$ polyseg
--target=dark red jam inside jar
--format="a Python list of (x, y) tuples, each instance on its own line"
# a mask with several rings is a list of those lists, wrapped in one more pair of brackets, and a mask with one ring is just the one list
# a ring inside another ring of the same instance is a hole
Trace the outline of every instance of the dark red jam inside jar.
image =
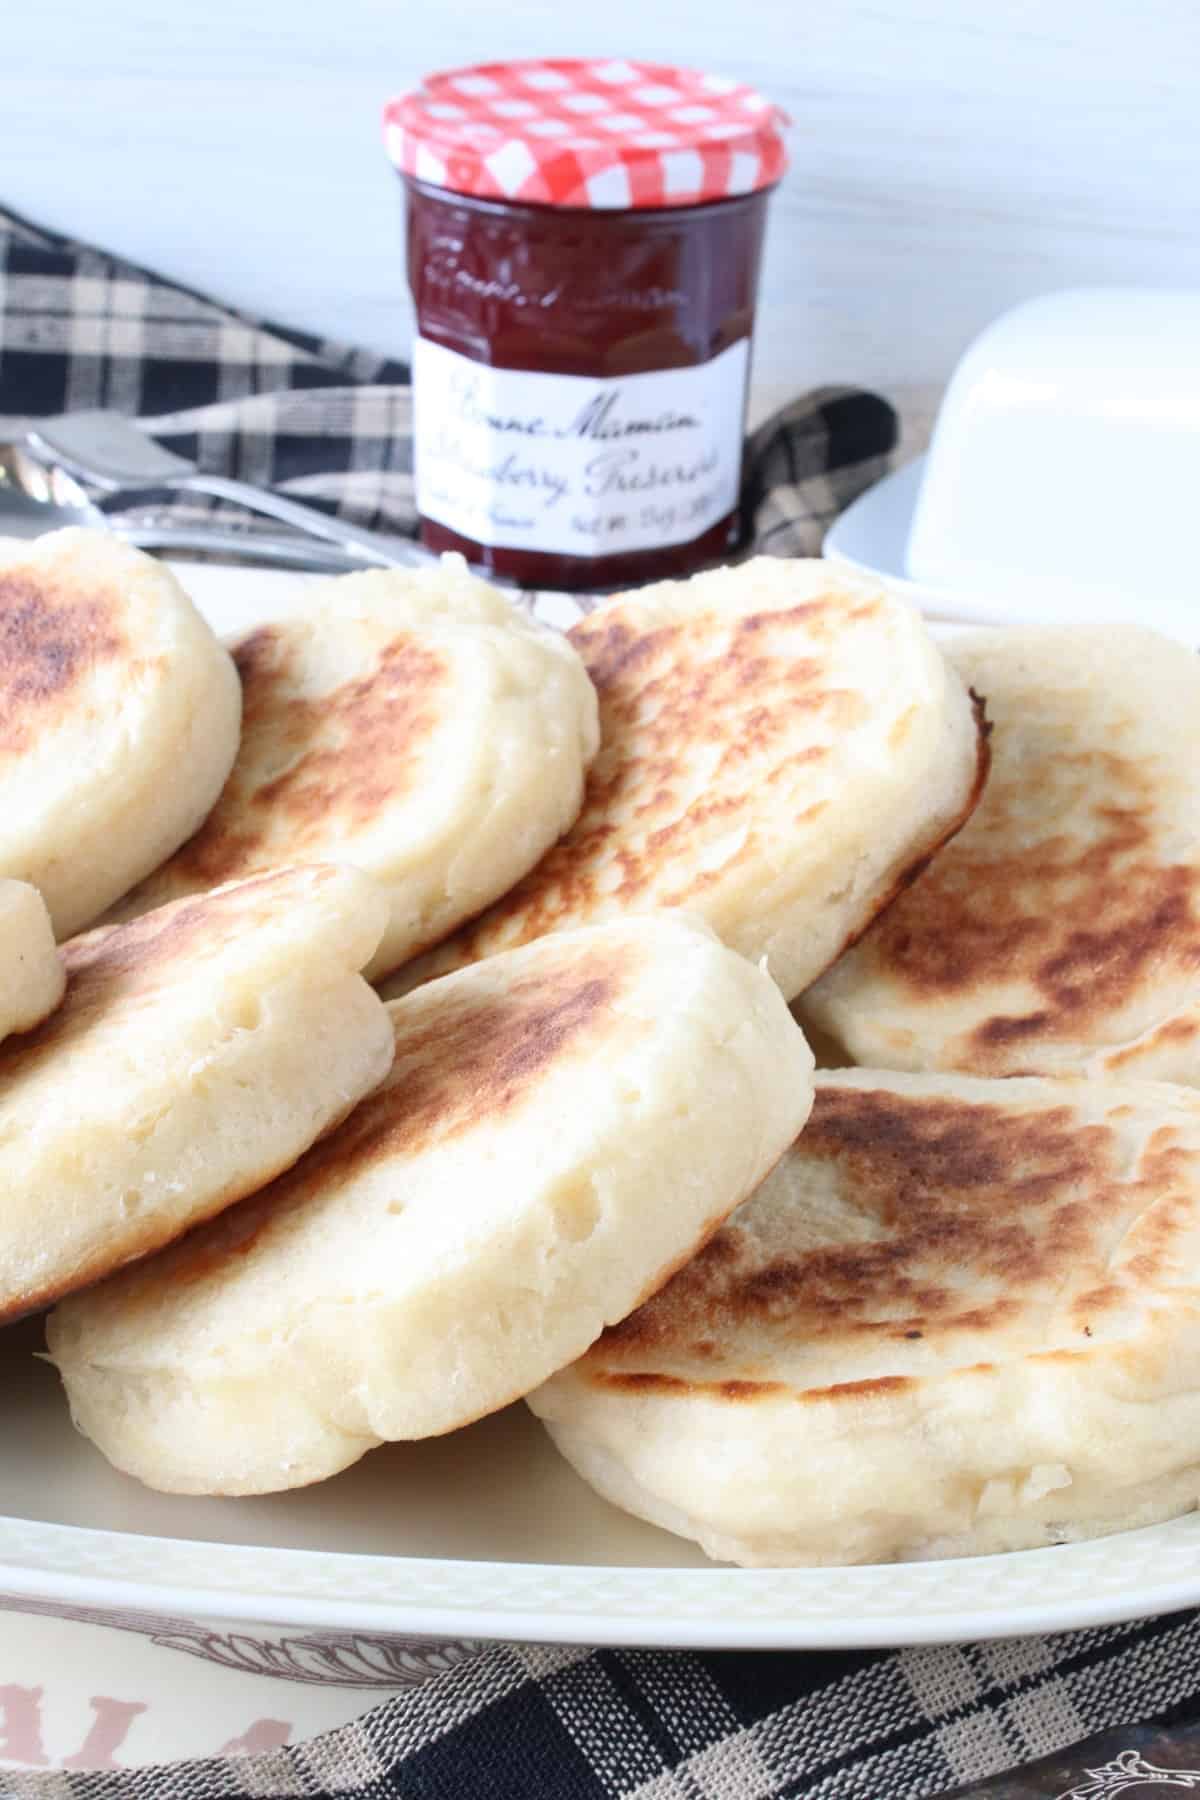
[[(423, 543), (435, 551), (457, 551), (486, 573), (530, 587), (602, 589), (685, 575), (735, 546), (749, 360), (768, 191), (783, 167), (776, 113), (745, 89), (657, 66), (552, 62), (496, 65), (434, 78), (422, 92), (417, 134), (406, 125), (393, 152), (407, 187), (407, 262), (418, 327), (413, 349), (415, 477)], [(513, 197), (490, 194), (497, 170), (511, 183), (524, 172)], [(585, 127), (571, 114), (583, 94)]]

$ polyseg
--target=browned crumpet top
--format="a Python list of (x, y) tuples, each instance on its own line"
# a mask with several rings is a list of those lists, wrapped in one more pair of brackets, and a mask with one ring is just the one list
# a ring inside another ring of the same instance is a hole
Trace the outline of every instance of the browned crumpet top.
[(13, 545), (0, 541), (0, 873), (38, 888), (60, 941), (96, 923), (110, 906), (176, 850), (208, 813), (234, 761), (240, 717), (240, 692), (232, 662), (167, 566), (105, 532), (70, 528)]
[(286, 1168), (390, 1067), (391, 1035), (386, 1014), (359, 974), (384, 927), (386, 903), (366, 876), (345, 866), (314, 865), (284, 870), (165, 906), (129, 923), (96, 929), (61, 946), (66, 989), (60, 1005), (32, 1030), (0, 1044), (0, 1152), (5, 1200), (0, 1220), (0, 1319), (18, 1317), (148, 1254)]
[(790, 1391), (804, 1401), (860, 1398), (958, 1368), (978, 1368), (1022, 1355), (1062, 1356), (1126, 1334), (1158, 1293), (1196, 1290), (1195, 1237), (1200, 1173), (1200, 1103), (1184, 1091), (1137, 1083), (1099, 1095), (1088, 1084), (861, 1073), (819, 1075), (814, 1111), (800, 1139), (754, 1196), (656, 1297), (602, 1337), (583, 1364), (590, 1381), (636, 1392), (701, 1390), (736, 1404)]
[(1113, 1072), (1200, 1083), (1200, 791), (1194, 773), (1200, 750), (1200, 658), (1135, 626), (1090, 629), (992, 631), (950, 641), (947, 652), (986, 700), (993, 726), (992, 769), (981, 803), (967, 826), (805, 1001), (808, 1017), (839, 1039), (857, 1063), (958, 1069), (983, 1074)]
[(295, 1167), (237, 1210), (195, 1233), (169, 1253), (171, 1283), (201, 1280), (217, 1273), (226, 1259), (245, 1256), (264, 1231), (313, 1204), (334, 1203), (337, 1192), (380, 1166), (395, 1169), (394, 1211), (403, 1209), (403, 1161), (510, 1117), (535, 1100), (546, 1075), (576, 1062), (586, 1065), (607, 1042), (626, 1041), (632, 1024), (613, 1005), (636, 981), (642, 955), (630, 942), (565, 956), (487, 989), (435, 990), (391, 1006), (397, 1053), (389, 1076), (334, 1133), (314, 1146)]
[(796, 827), (812, 824), (833, 801), (805, 782), (803, 770), (829, 757), (829, 732), (860, 721), (866, 706), (860, 695), (831, 686), (822, 650), (832, 606), (817, 601), (776, 613), (755, 614), (732, 621), (716, 636), (704, 615), (643, 632), (618, 614), (596, 613), (570, 632), (600, 699), (602, 742), (578, 823), (510, 897), (496, 906), (465, 940), (526, 941), (554, 928), (561, 918), (582, 921), (610, 901), (684, 906), (717, 884), (728, 860), (754, 850), (755, 828), (745, 817), (747, 800), (764, 788), (793, 798)]
[(441, 1435), (511, 1403), (566, 1366), (676, 1268), (760, 1180), (806, 1119), (812, 1096), (812, 1056), (771, 979), (692, 922), (664, 914), (551, 937), (419, 989), (379, 1013), (394, 1064), (340, 1125), (221, 1223), (199, 1229), (144, 1268), (136, 1265), (56, 1314), (47, 1335), (81, 1427), (117, 1466), (171, 1492), (276, 1492), (337, 1473), (381, 1441)]
[[(967, 1066), (985, 1070), (995, 1058), (1007, 1062), (1028, 1040), (1084, 1033), (1143, 981), (1172, 971), (1194, 978), (1200, 967), (1200, 864), (1166, 861), (1156, 839), (1153, 771), (1109, 750), (1098, 748), (1053, 759), (1054, 813), (1031, 833), (1027, 823), (1032, 800), (1025, 771), (1002, 767), (984, 797), (975, 832), (945, 863), (937, 862), (878, 924), (873, 948), (909, 989), (920, 996), (969, 991), (1021, 968), (1037, 993), (1035, 1005), (1016, 1013), (998, 1012), (982, 1020), (971, 1033)], [(1200, 1020), (1176, 1020), (1170, 1029), (1200, 1032)]]
[(260, 869), (332, 853), (335, 841), (371, 823), (384, 805), (401, 800), (419, 778), (423, 746), (442, 719), (449, 671), (445, 657), (414, 634), (398, 634), (379, 649), (377, 661), (367, 672), (337, 677), (338, 646), (330, 634), (326, 668), (319, 678), (314, 672), (306, 634), (293, 624), (264, 625), (239, 643), (233, 652), (243, 691), (242, 739), (236, 763), (217, 804), (200, 831), (131, 898), (135, 906), (147, 895), (160, 899), (237, 879)]
[(57, 714), (88, 703), (87, 682), (98, 665), (135, 654), (120, 628), (124, 610), (102, 587), (94, 593), (82, 592), (56, 569), (28, 563), (8, 569), (0, 563), (0, 759), (19, 756), (40, 733), (53, 728)]
[(214, 809), (186, 843), (118, 903), (109, 916), (125, 919), (172, 899), (269, 868), (328, 859), (359, 867), (381, 886), (390, 905), (388, 924), (367, 973), (375, 981), (476, 914), (525, 874), (576, 815), (597, 734), (595, 696), (580, 661), (561, 634), (535, 621), (499, 592), (471, 576), (460, 559), (448, 558), (423, 570), (377, 569), (322, 582), (295, 600), (287, 617), (249, 633), (233, 652), (245, 711), (238, 757)]
[[(192, 983), (206, 962), (230, 962), (231, 952), (281, 915), (318, 900), (326, 888), (334, 898), (346, 877), (333, 865), (314, 865), (268, 873), (223, 889), (173, 903), (124, 924), (98, 928), (67, 941), (60, 948), (68, 983), (61, 1005), (37, 1027), (0, 1045), (0, 1100), (17, 1092), (21, 1080), (45, 1065), (83, 1048), (87, 1040), (107, 1036), (122, 1043), (140, 1013), (154, 1009), (176, 984)], [(219, 1010), (222, 995), (214, 991), (211, 1003)]]
[(912, 865), (956, 827), (973, 803), (982, 752), (964, 688), (947, 674), (918, 620), (878, 587), (848, 582), (827, 564), (757, 561), (625, 595), (582, 620), (569, 633), (599, 696), (601, 742), (577, 821), (523, 881), (419, 965), (420, 980), (572, 925), (658, 908), (693, 909), (743, 955), (770, 957), (771, 972), (789, 995), (819, 971), (869, 919)]

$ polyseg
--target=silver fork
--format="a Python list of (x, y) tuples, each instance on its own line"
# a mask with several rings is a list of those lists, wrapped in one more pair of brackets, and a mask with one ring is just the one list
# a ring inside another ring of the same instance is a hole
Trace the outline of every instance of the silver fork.
[(83, 486), (56, 464), (48, 467), (34, 461), (24, 447), (0, 443), (0, 545), (5, 538), (30, 539), (73, 525), (103, 531), (139, 548), (175, 554), (202, 553), (238, 562), (263, 563), (294, 570), (333, 574), (359, 571), (368, 566), (361, 554), (292, 531), (275, 533), (204, 523), (182, 525), (170, 520), (141, 515), (131, 519), (98, 507)]
[(78, 412), (38, 421), (23, 440), (28, 453), (46, 469), (58, 469), (105, 492), (122, 493), (154, 488), (201, 493), (234, 502), (248, 509), (274, 518), (309, 536), (334, 544), (365, 562), (385, 566), (427, 566), (436, 559), (409, 540), (366, 530), (246, 483), (200, 472), (196, 464), (163, 448), (122, 415), (100, 410)]

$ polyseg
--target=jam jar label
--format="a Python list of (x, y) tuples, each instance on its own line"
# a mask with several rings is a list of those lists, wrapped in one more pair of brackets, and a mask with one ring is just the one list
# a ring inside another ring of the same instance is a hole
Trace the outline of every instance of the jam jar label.
[(476, 543), (592, 558), (689, 542), (726, 517), (738, 503), (749, 343), (742, 339), (702, 365), (610, 378), (493, 369), (419, 336), (413, 347), (415, 483), (420, 513)]

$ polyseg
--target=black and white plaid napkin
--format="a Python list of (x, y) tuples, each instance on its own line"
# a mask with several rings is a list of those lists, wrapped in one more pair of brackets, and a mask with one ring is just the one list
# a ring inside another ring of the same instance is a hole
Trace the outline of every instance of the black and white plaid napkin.
[[(894, 1652), (716, 1653), (494, 1646), (378, 1706), (356, 1723), (271, 1755), (124, 1772), (0, 1774), (0, 1793), (28, 1800), (205, 1800), (338, 1795), (347, 1800), (531, 1800), (919, 1800), (955, 1789), (1012, 1800), (1112, 1800), (1117, 1794), (1200, 1786), (1200, 1734), (1136, 1732), (1059, 1754), (1114, 1726), (1180, 1722), (1200, 1710), (1200, 1614), (1189, 1614), (1054, 1637)], [(64, 240), (0, 209), (0, 442), (32, 418), (84, 407), (116, 407), (207, 471), (249, 480), (392, 532), (414, 530), (409, 395), (405, 365), (250, 319), (89, 246)], [(748, 446), (743, 503), (748, 540), (777, 555), (817, 554), (828, 521), (884, 472), (898, 432), (894, 411), (877, 395), (832, 387), (797, 399), (756, 431)]]
[[(59, 238), (0, 208), (0, 440), (16, 438), (29, 419), (85, 408), (111, 408), (132, 416), (168, 448), (195, 460), (205, 472), (238, 478), (327, 509), (355, 522), (398, 534), (415, 532), (411, 450), (411, 393), (405, 364), (251, 319), (87, 245)], [(825, 529), (838, 512), (882, 474), (897, 438), (897, 417), (884, 399), (852, 388), (828, 388), (805, 395), (763, 425), (748, 443), (743, 500), (747, 536), (757, 549), (779, 555), (818, 554)], [(191, 496), (168, 509), (181, 523), (216, 507)]]
[[(16, 1800), (281, 1800), (293, 1796), (418, 1800), (920, 1800), (952, 1793), (963, 1800), (1111, 1800), (1135, 1790), (1132, 1800), (1180, 1787), (1200, 1788), (1200, 1731), (1185, 1724), (1200, 1699), (1200, 1620), (1189, 1614), (1148, 1623), (1035, 1639), (885, 1653), (687, 1652), (497, 1645), (384, 1702), (351, 1724), (265, 1755), (94, 1773), (0, 1773), (0, 1793)], [(1168, 1729), (1119, 1733), (1110, 1728), (1151, 1717)]]

